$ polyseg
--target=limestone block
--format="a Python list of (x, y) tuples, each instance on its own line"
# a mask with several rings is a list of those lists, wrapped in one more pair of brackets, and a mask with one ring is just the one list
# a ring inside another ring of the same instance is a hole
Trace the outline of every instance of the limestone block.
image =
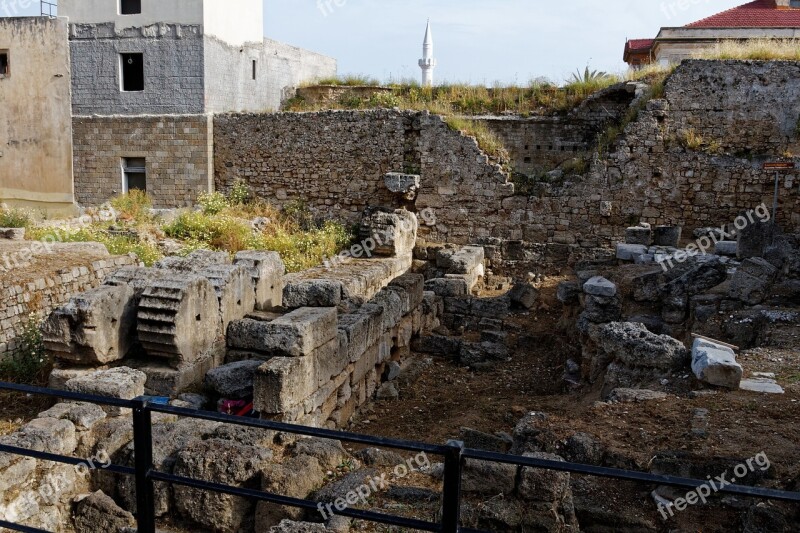
[(521, 282), (514, 285), (514, 286), (509, 293), (509, 297), (513, 305), (517, 307), (529, 310), (533, 308), (537, 301), (539, 296), (539, 290), (531, 284), (526, 282)]
[(104, 285), (114, 286), (123, 285), (128, 285), (133, 288), (136, 305), (138, 305), (140, 299), (143, 293), (153, 280), (169, 276), (172, 274), (167, 270), (146, 267), (130, 266), (126, 266), (109, 275), (104, 281)]
[(663, 246), (677, 248), (680, 243), (683, 228), (679, 226), (656, 226), (653, 230), (653, 241), (656, 246)]
[(134, 289), (126, 284), (118, 286), (104, 286), (90, 290), (72, 298), (66, 306), (56, 309), (42, 325), (43, 341), (48, 352), (61, 359), (80, 364), (104, 364), (123, 359), (128, 353), (133, 343), (133, 332), (136, 327), (136, 308), (134, 298)]
[[(261, 471), (269, 465), (272, 454), (269, 450), (218, 439), (192, 442), (177, 454), (174, 470), (176, 475), (238, 487), (257, 488), (261, 477)], [(245, 498), (212, 492), (184, 486), (175, 486), (174, 490), (175, 506), (182, 516), (203, 527), (222, 533), (234, 533), (239, 531), (249, 516), (253, 515), (255, 503)]]
[(405, 294), (404, 299), (404, 304), (407, 299), (407, 310), (405, 314), (415, 309), (421, 305), (423, 299), (425, 279), (423, 275), (419, 274), (412, 274), (408, 273), (396, 278), (389, 283), (388, 288), (402, 289)]
[(680, 341), (666, 335), (656, 335), (648, 331), (643, 324), (622, 322), (617, 322), (603, 325), (590, 330), (590, 336), (600, 349), (613, 358), (618, 360), (630, 367), (640, 367), (667, 370), (680, 368), (688, 362), (688, 351)]
[(130, 513), (122, 509), (108, 496), (100, 490), (79, 500), (75, 506), (74, 519), (76, 533), (94, 533), (98, 531), (113, 532), (118, 532), (128, 529), (133, 529), (135, 525), (135, 517)]
[(195, 274), (183, 273), (152, 280), (143, 293), (138, 312), (138, 334), (140, 342), (149, 355), (167, 358), (181, 362), (191, 362), (197, 359), (210, 348), (221, 333), (221, 324), (219, 303), (214, 287), (208, 279)]
[(322, 386), (343, 372), (347, 367), (350, 362), (348, 353), (339, 350), (339, 340), (336, 338), (318, 348), (308, 356), (314, 360), (315, 368), (315, 374), (317, 382), (317, 386)]
[(167, 257), (156, 263), (154, 267), (158, 269), (182, 271), (187, 272), (196, 272), (211, 266), (229, 265), (231, 262), (230, 258), (226, 252), (216, 252), (208, 250), (200, 249), (190, 253), (186, 258), (176, 257)]
[(106, 414), (102, 407), (95, 404), (78, 402), (80, 403), (59, 403), (48, 410), (39, 414), (37, 418), (50, 418), (60, 420), (68, 420), (73, 423), (78, 430), (83, 431), (90, 430), (98, 423), (106, 418)]
[(247, 350), (281, 356), (298, 357), (309, 354), (324, 344), (337, 337), (337, 310), (333, 308), (301, 308), (270, 322), (245, 319), (232, 322), (228, 330), (228, 346), (236, 349)]
[[(71, 379), (66, 384), (66, 390), (73, 392), (99, 396), (130, 400), (143, 395), (147, 376), (142, 372), (126, 367), (119, 367), (108, 370), (99, 371), (92, 374)], [(102, 406), (106, 413), (112, 416), (118, 416), (122, 412), (120, 408), (109, 406)]]
[(720, 241), (715, 243), (715, 247), (714, 254), (722, 256), (736, 257), (738, 253), (738, 243), (735, 241)]
[(263, 414), (280, 414), (291, 410), (291, 408), (300, 404), (317, 390), (317, 381), (315, 373), (314, 357), (274, 357), (265, 363), (256, 371), (254, 385), (254, 409)]
[(421, 176), (409, 174), (391, 172), (384, 175), (384, 183), (389, 191), (400, 196), (405, 199), (411, 201), (415, 199), (421, 184)]
[(382, 208), (368, 208), (364, 213), (359, 234), (362, 241), (375, 244), (374, 254), (380, 256), (402, 256), (412, 254), (415, 245), (418, 226), (417, 216), (405, 210), (392, 211)]
[[(302, 453), (276, 464), (268, 464), (263, 471), (261, 490), (272, 493), (297, 498), (306, 498), (317, 487), (323, 484), (326, 479), (326, 469), (322, 468), (317, 458)], [(266, 531), (287, 518), (299, 519), (305, 514), (303, 510), (286, 506), (279, 506), (264, 502), (258, 502), (255, 518), (256, 531)], [(289, 527), (277, 531), (296, 531)]]
[(199, 275), (208, 279), (213, 287), (219, 303), (219, 311), (223, 333), (231, 321), (241, 319), (254, 310), (255, 306), (255, 287), (251, 275), (244, 266), (228, 265), (211, 265), (195, 272)]
[(424, 287), (426, 291), (432, 292), (441, 297), (450, 297), (467, 296), (469, 293), (469, 287), (465, 278), (434, 278), (426, 281)]
[(51, 418), (37, 418), (28, 423), (11, 435), (0, 437), (0, 443), (5, 445), (28, 449), (29, 450), (64, 455), (71, 455), (77, 447), (76, 432), (75, 426), (71, 421)]
[(182, 392), (202, 384), (205, 376), (211, 369), (219, 365), (222, 359), (215, 349), (211, 349), (193, 361), (179, 363), (175, 365), (170, 365), (160, 361), (130, 361), (131, 366), (147, 375), (145, 386), (145, 394), (169, 397), (173, 398), (181, 394)]
[(624, 261), (633, 261), (636, 256), (642, 255), (646, 254), (648, 250), (647, 246), (642, 245), (626, 244), (619, 243), (617, 246), (616, 258)]
[(485, 461), (468, 459), (464, 467), (462, 491), (467, 494), (479, 494), (488, 496), (511, 495), (515, 487), (518, 467), (516, 465), (495, 463)]
[(698, 379), (710, 384), (735, 390), (739, 388), (742, 379), (743, 369), (736, 361), (735, 352), (726, 346), (702, 339), (696, 339), (692, 348), (692, 369)]
[(400, 321), (403, 315), (404, 306), (401, 298), (396, 291), (385, 288), (376, 295), (370, 303), (379, 306), (383, 308), (383, 323), (382, 332), (393, 329)]
[(577, 282), (571, 281), (565, 281), (560, 283), (559, 284), (557, 290), (557, 299), (562, 303), (566, 305), (573, 305), (578, 303), (579, 298), (581, 291), (581, 287)]
[(234, 264), (246, 267), (254, 282), (255, 298), (255, 309), (263, 311), (268, 311), (274, 308), (282, 306), (285, 266), (278, 252), (241, 251), (235, 255)]
[[(560, 502), (570, 490), (570, 474), (566, 472), (528, 467), (521, 467), (518, 489), (519, 496), (526, 501), (553, 502)], [(557, 455), (538, 452), (527, 452), (524, 456), (536, 459), (559, 462), (564, 462), (563, 458)]]
[(652, 237), (652, 231), (650, 227), (631, 227), (626, 229), (625, 234), (627, 244), (650, 246)]
[(605, 297), (614, 297), (617, 293), (617, 286), (610, 281), (597, 275), (586, 282), (583, 287), (584, 292), (589, 295)]
[(283, 306), (289, 309), (294, 309), (304, 307), (337, 307), (342, 301), (344, 290), (342, 282), (336, 280), (322, 279), (300, 280), (289, 280), (286, 284), (283, 291)]
[(25, 239), (25, 235), (26, 231), (25, 228), (0, 228), (0, 239), (16, 241), (22, 241)]
[(740, 300), (749, 305), (757, 305), (763, 302), (769, 295), (770, 289), (778, 273), (777, 269), (767, 261), (761, 258), (753, 258), (744, 260), (732, 278), (729, 293), (731, 298)]
[(213, 369), (208, 372), (205, 377), (205, 383), (216, 391), (223, 398), (235, 399), (246, 398), (252, 396), (255, 371), (264, 363), (261, 361), (250, 360), (233, 363), (221, 366)]
[(438, 268), (446, 270), (449, 274), (469, 274), (479, 269), (483, 264), (485, 258), (483, 247), (478, 247), (469, 246), (458, 249), (444, 248), (437, 253), (436, 262)]

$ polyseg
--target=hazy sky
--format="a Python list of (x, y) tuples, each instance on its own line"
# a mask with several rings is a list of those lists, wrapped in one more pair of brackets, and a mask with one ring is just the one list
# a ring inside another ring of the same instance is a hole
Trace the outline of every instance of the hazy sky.
[[(680, 26), (743, 3), (748, 0), (615, 0), (604, 2), (591, 0), (265, 0), (265, 24), (267, 36), (338, 58), (340, 74), (364, 74), (384, 80), (420, 76), (417, 60), (421, 57), (426, 18), (430, 17), (433, 25), (436, 57), (440, 63), (436, 73), (437, 81), (460, 81), (476, 83), (525, 83), (541, 75), (560, 82), (575, 70), (586, 66), (618, 73), (625, 69), (622, 56), (625, 39), (653, 37), (661, 26)], [(6, 0), (12, 2), (33, 4), (26, 14), (38, 14), (38, 0)]]

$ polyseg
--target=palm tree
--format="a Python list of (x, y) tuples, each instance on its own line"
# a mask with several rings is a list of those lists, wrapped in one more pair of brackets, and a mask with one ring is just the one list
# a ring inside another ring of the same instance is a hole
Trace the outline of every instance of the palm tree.
[(609, 73), (601, 71), (595, 70), (590, 70), (588, 64), (583, 74), (578, 70), (572, 74), (572, 78), (570, 80), (571, 83), (588, 83), (602, 80), (611, 77)]

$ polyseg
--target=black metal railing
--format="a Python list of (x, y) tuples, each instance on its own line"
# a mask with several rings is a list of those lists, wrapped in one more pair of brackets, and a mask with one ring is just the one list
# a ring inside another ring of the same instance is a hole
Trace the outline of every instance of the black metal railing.
[[(154, 506), (154, 480), (292, 507), (314, 510), (318, 509), (318, 502), (194, 479), (155, 470), (153, 464), (151, 413), (161, 413), (276, 431), (305, 436), (338, 440), (358, 444), (429, 454), (444, 457), (444, 472), (441, 513), (441, 521), (437, 523), (363, 510), (347, 508), (336, 513), (354, 519), (426, 531), (450, 533), (481, 533), (477, 530), (460, 527), (462, 472), (467, 459), (507, 464), (609, 478), (685, 488), (692, 490), (706, 484), (706, 480), (692, 479), (491, 452), (465, 448), (462, 442), (451, 441), (444, 445), (434, 445), (282, 423), (149, 403), (146, 399), (124, 400), (1, 382), (0, 389), (40, 396), (132, 409), (133, 420), (134, 467), (111, 464), (102, 468), (113, 473), (134, 477), (137, 507), (136, 518), (138, 533), (156, 533), (156, 520)], [(777, 501), (800, 502), (800, 493), (732, 484), (721, 488), (717, 492)], [(84, 464), (84, 460), (76, 458), (4, 445), (0, 445), (0, 452), (71, 465)], [(0, 520), (0, 528), (29, 533), (50, 533), (43, 530)]]

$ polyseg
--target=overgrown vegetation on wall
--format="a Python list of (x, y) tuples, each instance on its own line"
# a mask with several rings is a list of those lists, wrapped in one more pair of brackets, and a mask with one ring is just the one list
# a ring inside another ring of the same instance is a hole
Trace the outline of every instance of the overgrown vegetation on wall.
[(800, 39), (784, 39), (780, 40), (768, 39), (756, 39), (745, 41), (723, 41), (708, 49), (703, 50), (695, 54), (695, 58), (700, 59), (741, 60), (779, 60), (800, 61)]
[(144, 193), (136, 191), (115, 198), (110, 202), (117, 216), (114, 222), (95, 223), (81, 228), (58, 228), (51, 225), (34, 227), (29, 232), (29, 238), (39, 240), (55, 234), (60, 242), (99, 242), (105, 245), (113, 255), (134, 253), (147, 265), (151, 265), (168, 254), (187, 255), (198, 248), (233, 253), (244, 250), (267, 250), (280, 252), (289, 272), (295, 272), (321, 264), (325, 258), (333, 256), (350, 244), (354, 235), (343, 225), (333, 221), (316, 220), (304, 206), (298, 203), (280, 210), (266, 202), (254, 198), (243, 184), (238, 184), (227, 196), (220, 193), (212, 193), (201, 196), (198, 210), (181, 210), (174, 219), (166, 220), (151, 214), (151, 199)]
[(0, 381), (29, 384), (35, 384), (44, 382), (52, 363), (48, 357), (44, 348), (40, 326), (40, 318), (35, 312), (28, 316), (20, 336), (16, 338), (17, 347), (10, 356), (0, 359)]
[(25, 209), (13, 208), (0, 208), (0, 227), (5, 228), (25, 228), (30, 227), (33, 223), (33, 216), (31, 212)]

